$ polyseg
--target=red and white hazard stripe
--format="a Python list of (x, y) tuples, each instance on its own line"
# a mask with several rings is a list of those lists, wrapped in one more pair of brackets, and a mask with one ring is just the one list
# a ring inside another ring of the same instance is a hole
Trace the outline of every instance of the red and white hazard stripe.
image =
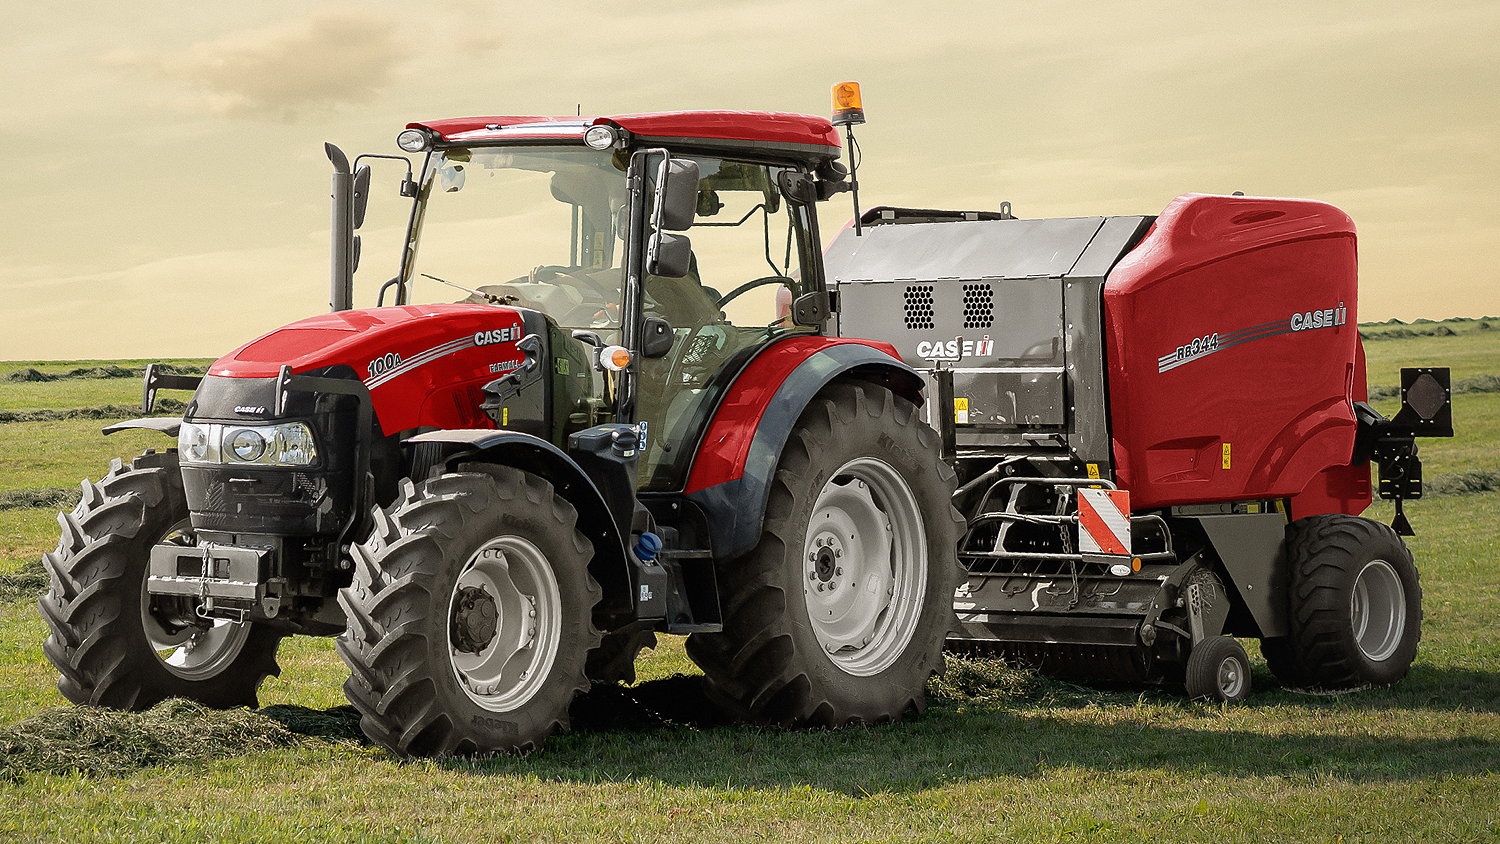
[(1093, 488), (1079, 488), (1077, 503), (1079, 523), (1079, 549), (1081, 553), (1130, 556), (1131, 552), (1130, 512), (1129, 491)]

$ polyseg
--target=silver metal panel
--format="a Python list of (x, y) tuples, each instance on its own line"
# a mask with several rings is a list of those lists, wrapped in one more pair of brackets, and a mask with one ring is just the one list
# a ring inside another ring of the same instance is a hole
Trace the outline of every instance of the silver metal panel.
[(1105, 394), (1102, 285), (1113, 264), (1138, 240), (1150, 219), (1141, 217), (1001, 220), (873, 225), (859, 238), (845, 231), (830, 246), (825, 257), (826, 278), (839, 289), (838, 334), (892, 342), (903, 359), (924, 373), (940, 365), (954, 370), (954, 400), (967, 402), (967, 418), (960, 410), (959, 445), (995, 446), (1009, 442), (1022, 429), (1065, 433), (1068, 445), (1078, 457), (1107, 471), (1111, 462)]
[(959, 418), (960, 424), (992, 424), (1061, 427), (1066, 423), (1063, 378), (1063, 308), (1060, 278), (1014, 279), (927, 279), (847, 284), (840, 288), (840, 332), (845, 336), (873, 338), (892, 342), (903, 359), (924, 373), (941, 363), (955, 370), (954, 396), (968, 405)]
[(949, 222), (926, 224), (894, 224), (866, 226), (860, 238), (845, 230), (825, 252), (825, 278), (831, 283), (912, 279), (959, 279), (1060, 277), (1069, 271), (1106, 219), (1101, 217)]

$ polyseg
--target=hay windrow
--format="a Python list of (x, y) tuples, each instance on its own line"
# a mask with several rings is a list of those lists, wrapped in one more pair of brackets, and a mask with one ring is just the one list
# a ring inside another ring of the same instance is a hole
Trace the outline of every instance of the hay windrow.
[(1436, 495), (1463, 495), (1500, 490), (1500, 472), (1488, 470), (1474, 470), (1464, 472), (1443, 474), (1425, 483), (1424, 493)]
[(987, 705), (1024, 702), (1035, 700), (1044, 694), (1047, 684), (1046, 680), (1033, 671), (1008, 666), (1001, 658), (975, 657), (947, 654), (945, 658), (945, 673), (928, 681), (928, 693), (933, 699), (960, 704), (980, 704)]
[(76, 505), (81, 496), (81, 490), (55, 487), (17, 489), (0, 492), (0, 510), (33, 508), (68, 509)]
[(32, 561), (20, 571), (0, 575), (0, 604), (24, 601), (35, 601), (49, 586), (48, 576), (39, 561)]
[[(1483, 374), (1461, 379), (1451, 384), (1451, 391), (1454, 395), (1476, 393), (1493, 393), (1500, 392), (1500, 375), (1490, 374)], [(1376, 400), (1399, 398), (1400, 394), (1400, 387), (1393, 385), (1381, 385), (1369, 387), (1369, 399)]]
[[(75, 419), (88, 419), (111, 420), (135, 418), (142, 416), (139, 405), (104, 405), (98, 406), (56, 410), (50, 409), (40, 410), (0, 411), (0, 423), (48, 421), (61, 421)], [(177, 399), (161, 398), (156, 401), (156, 412), (180, 413), (185, 410), (187, 404)]]
[(213, 710), (188, 701), (172, 698), (144, 712), (131, 713), (87, 707), (62, 707), (49, 710), (0, 731), (0, 781), (21, 779), (36, 774), (103, 776), (126, 774), (144, 768), (201, 762), (287, 747), (320, 739), (343, 740), (358, 732), (357, 717), (349, 706), (321, 712), (294, 706), (269, 707), (264, 710)]
[[(145, 367), (125, 367), (113, 364), (75, 368), (62, 373), (44, 372), (32, 367), (23, 368), (10, 373), (6, 376), (6, 380), (13, 382), (49, 382), (61, 380), (94, 379), (144, 378)], [(189, 366), (177, 366), (170, 364), (158, 364), (158, 372), (165, 374), (200, 375), (206, 371), (203, 367)]]

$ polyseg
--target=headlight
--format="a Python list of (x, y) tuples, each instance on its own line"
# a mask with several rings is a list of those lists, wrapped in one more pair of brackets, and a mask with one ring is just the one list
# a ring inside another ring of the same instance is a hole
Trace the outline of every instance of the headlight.
[(584, 143), (592, 149), (601, 150), (608, 149), (616, 143), (617, 139), (616, 133), (611, 127), (604, 125), (596, 125), (587, 129), (584, 135)]
[(188, 463), (218, 463), (272, 466), (305, 466), (317, 462), (318, 453), (313, 432), (306, 423), (298, 422), (275, 425), (255, 426), (185, 423), (179, 431), (179, 450), (181, 461)]
[(181, 427), (179, 433), (179, 452), (183, 460), (196, 462), (208, 460), (211, 441), (208, 430), (204, 427), (185, 422)]
[(254, 429), (242, 429), (232, 433), (228, 441), (228, 451), (235, 459), (245, 462), (254, 462), (264, 455), (266, 450), (266, 440)]
[(431, 144), (431, 137), (422, 130), (409, 128), (398, 134), (397, 144), (402, 150), (413, 153), (422, 152), (430, 148)]

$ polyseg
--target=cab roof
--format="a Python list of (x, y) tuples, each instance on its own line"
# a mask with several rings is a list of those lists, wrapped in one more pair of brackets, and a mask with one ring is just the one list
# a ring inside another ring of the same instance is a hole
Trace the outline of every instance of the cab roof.
[(407, 127), (429, 130), (445, 143), (462, 144), (502, 143), (512, 140), (581, 139), (584, 131), (593, 125), (613, 125), (628, 132), (639, 142), (685, 143), (697, 146), (791, 152), (814, 158), (837, 158), (841, 146), (838, 134), (827, 118), (787, 113), (750, 111), (680, 111), (588, 117), (522, 116), (485, 116), (414, 122)]

